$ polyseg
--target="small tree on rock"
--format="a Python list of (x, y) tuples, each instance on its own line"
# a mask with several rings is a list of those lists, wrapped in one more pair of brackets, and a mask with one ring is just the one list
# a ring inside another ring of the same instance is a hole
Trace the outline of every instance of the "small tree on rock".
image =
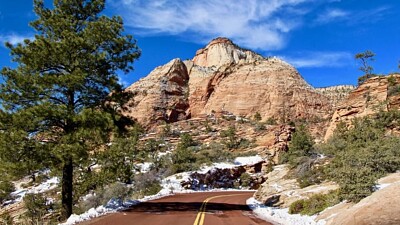
[(355, 59), (360, 60), (361, 65), (358, 69), (365, 73), (364, 75), (358, 78), (358, 85), (360, 85), (370, 78), (373, 77), (372, 70), (373, 72), (373, 68), (370, 64), (370, 62), (375, 60), (374, 57), (375, 55), (376, 54), (369, 50), (365, 50), (367, 51), (361, 53), (357, 53), (355, 56)]

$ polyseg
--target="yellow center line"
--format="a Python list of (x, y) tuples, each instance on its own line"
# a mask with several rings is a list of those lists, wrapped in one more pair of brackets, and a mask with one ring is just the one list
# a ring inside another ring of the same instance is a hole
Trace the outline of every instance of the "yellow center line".
[(222, 195), (210, 197), (204, 200), (196, 217), (195, 221), (193, 225), (203, 225), (204, 223), (206, 207), (207, 203), (211, 200), (216, 198), (225, 197), (237, 196), (242, 195), (247, 195), (245, 194), (232, 194), (228, 195)]

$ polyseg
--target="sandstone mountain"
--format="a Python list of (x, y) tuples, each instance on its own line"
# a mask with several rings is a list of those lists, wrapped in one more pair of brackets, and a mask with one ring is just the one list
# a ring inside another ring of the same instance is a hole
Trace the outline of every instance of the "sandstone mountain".
[(349, 85), (336, 85), (338, 86), (334, 86), (326, 87), (316, 88), (316, 91), (324, 95), (329, 99), (331, 103), (334, 107), (338, 106), (341, 102), (347, 98), (351, 91), (352, 91), (357, 88), (355, 87), (357, 86)]
[(159, 122), (173, 122), (201, 116), (215, 112), (229, 112), (242, 117), (250, 117), (259, 112), (263, 120), (273, 117), (278, 120), (320, 118), (326, 116), (332, 110), (332, 105), (328, 97), (323, 95), (307, 84), (295, 68), (287, 63), (275, 57), (265, 58), (249, 50), (242, 49), (234, 44), (231, 40), (224, 38), (217, 38), (210, 42), (205, 48), (198, 50), (193, 60), (182, 61), (176, 58), (165, 65), (156, 68), (148, 75), (126, 89), (135, 94), (129, 103), (129, 110), (123, 113), (137, 119), (141, 124), (147, 127), (152, 127)]
[(333, 115), (324, 139), (327, 140), (333, 133), (338, 123), (343, 122), (349, 125), (354, 118), (362, 117), (374, 114), (380, 110), (385, 111), (392, 109), (400, 109), (400, 95), (398, 94), (400, 91), (400, 74), (395, 74), (388, 76), (380, 76), (369, 79), (350, 93), (348, 97), (339, 104)]

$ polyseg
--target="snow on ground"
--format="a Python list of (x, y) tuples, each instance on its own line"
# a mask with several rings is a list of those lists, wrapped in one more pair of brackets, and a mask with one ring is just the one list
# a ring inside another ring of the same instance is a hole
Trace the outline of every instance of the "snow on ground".
[(136, 166), (140, 171), (141, 173), (145, 173), (150, 171), (151, 167), (154, 164), (150, 162), (143, 162), (145, 163), (140, 163), (136, 164)]
[[(119, 210), (125, 209), (129, 207), (137, 204), (141, 202), (153, 200), (159, 198), (177, 193), (191, 193), (197, 191), (185, 189), (181, 186), (181, 182), (188, 179), (191, 173), (196, 172), (201, 173), (205, 173), (212, 169), (219, 168), (221, 169), (226, 168), (232, 168), (241, 165), (250, 165), (259, 162), (263, 160), (260, 156), (252, 156), (248, 157), (237, 157), (234, 161), (234, 163), (215, 163), (210, 166), (202, 167), (199, 171), (185, 172), (173, 175), (163, 179), (161, 182), (162, 190), (158, 193), (156, 195), (148, 196), (138, 200), (131, 200), (124, 202), (118, 199), (112, 199), (104, 206), (100, 206), (96, 208), (93, 208), (82, 214), (78, 215), (72, 214), (66, 222), (60, 225), (70, 225), (87, 220), (109, 213), (115, 212)], [(231, 190), (239, 191), (236, 189), (213, 189), (205, 191), (233, 191)]]
[(242, 165), (250, 165), (255, 164), (264, 160), (261, 156), (257, 155), (255, 156), (242, 157), (238, 157), (234, 160), (234, 164), (237, 165), (241, 166)]
[(19, 185), (15, 185), (16, 187), (16, 191), (12, 192), (11, 194), (14, 198), (15, 199), (7, 203), (10, 203), (21, 202), (23, 198), (26, 194), (33, 194), (42, 193), (53, 189), (57, 187), (59, 183), (59, 179), (57, 177), (53, 177), (40, 184), (32, 187), (22, 188), (20, 184)]
[(253, 198), (249, 198), (246, 202), (247, 204), (259, 218), (260, 218), (277, 225), (325, 225), (326, 222), (323, 220), (315, 221), (316, 216), (309, 216), (297, 214), (288, 214), (288, 208), (282, 209), (272, 207), (268, 207), (257, 201)]

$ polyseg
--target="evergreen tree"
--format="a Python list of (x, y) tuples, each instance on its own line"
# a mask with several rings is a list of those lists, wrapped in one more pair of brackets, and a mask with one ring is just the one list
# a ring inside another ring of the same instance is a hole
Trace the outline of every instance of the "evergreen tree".
[(1, 74), (4, 81), (0, 86), (0, 96), (1, 106), (0, 121), (2, 140), (12, 139), (12, 143), (3, 143), (1, 157), (5, 160), (10, 159), (12, 155), (20, 156), (22, 161), (28, 159), (37, 163), (44, 161), (61, 170), (62, 199), (62, 215), (64, 219), (72, 215), (73, 193), (73, 168), (80, 165), (97, 149), (109, 141), (111, 132), (123, 127), (124, 123), (130, 121), (117, 113), (124, 100), (118, 80), (117, 71), (129, 72), (132, 68), (131, 63), (141, 55), (133, 36), (123, 34), (124, 30), (122, 20), (119, 16), (108, 17), (101, 14), (105, 7), (105, 0), (54, 0), (52, 8), (45, 8), (43, 0), (34, 0), (34, 11), (39, 18), (30, 24), (37, 32), (34, 39), (14, 46), (9, 43), (5, 44), (11, 51), (12, 60), (19, 65), (15, 68), (3, 68)]
[(283, 164), (284, 163), (288, 162), (292, 167), (296, 167), (297, 166), (302, 162), (304, 157), (310, 157), (312, 154), (314, 150), (313, 145), (314, 147), (314, 142), (312, 137), (305, 126), (301, 125), (297, 127), (296, 126), (296, 130), (293, 135), (290, 142), (288, 152), (285, 153), (280, 160)]
[(369, 50), (365, 50), (367, 51), (361, 53), (357, 53), (354, 58), (360, 60), (361, 65), (359, 69), (360, 70), (365, 73), (364, 75), (358, 78), (358, 85), (360, 85), (366, 81), (368, 79), (374, 76), (372, 73), (373, 69), (373, 68), (370, 64), (370, 62), (375, 60), (374, 57), (375, 55), (376, 54)]

